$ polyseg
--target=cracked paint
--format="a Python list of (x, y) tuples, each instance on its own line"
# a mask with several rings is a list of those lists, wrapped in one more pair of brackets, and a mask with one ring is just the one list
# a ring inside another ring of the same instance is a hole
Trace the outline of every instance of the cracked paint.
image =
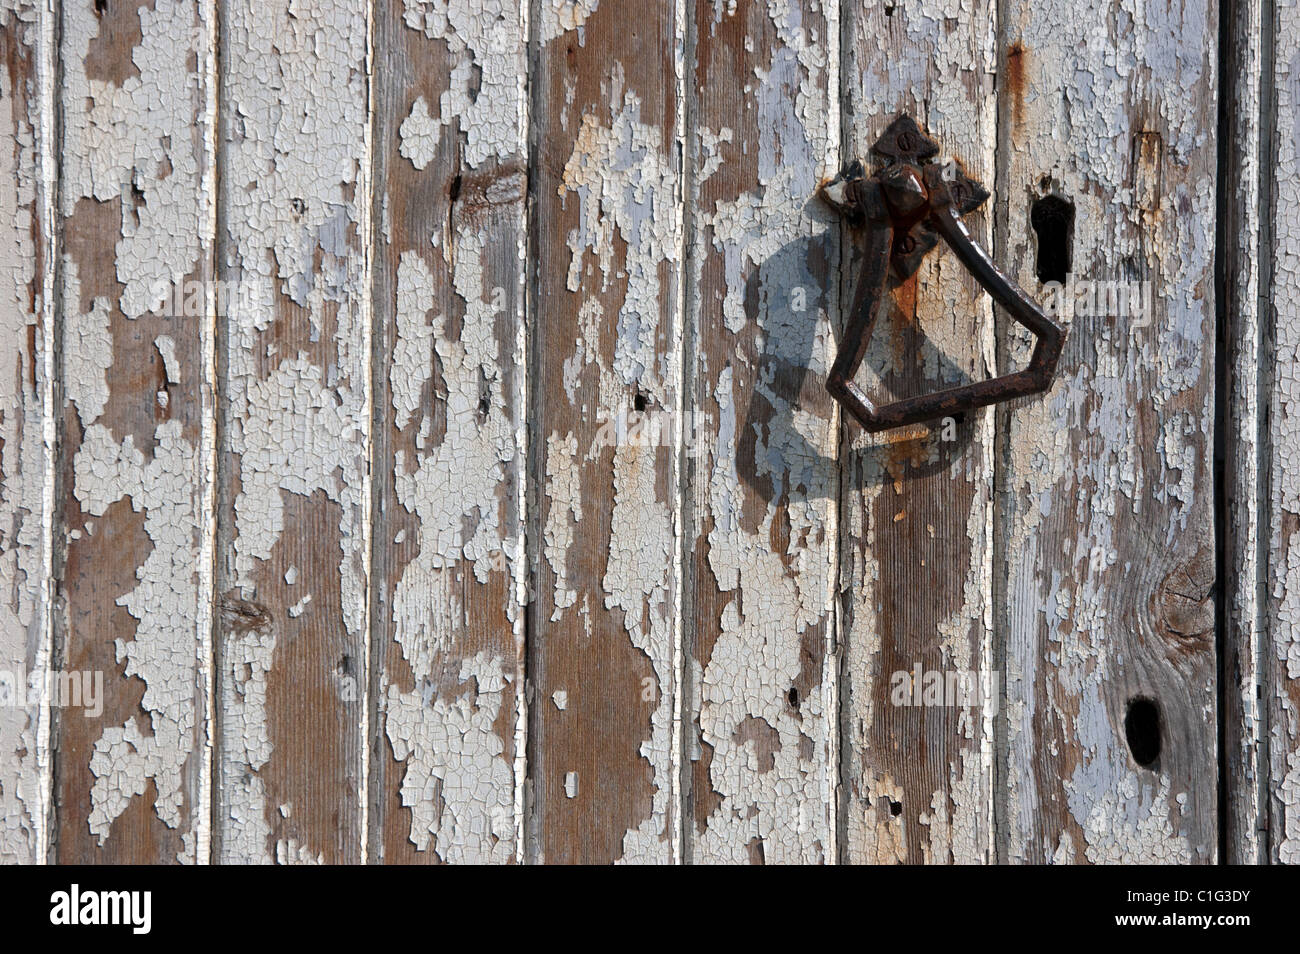
[[(370, 314), (368, 264), (368, 23), (366, 10), (341, 0), (305, 5), (295, 0), (232, 5), (223, 27), (223, 109), (226, 134), (223, 205), (228, 246), (222, 279), (276, 292), (271, 303), (252, 295), (232, 295), (224, 383), (227, 422), (224, 460), (232, 475), (231, 526), (222, 554), (222, 593), (263, 606), (264, 621), (242, 633), (227, 632), (219, 690), (222, 709), (220, 839), (222, 861), (360, 860), (364, 799), (366, 710), (353, 686), (363, 685), (368, 625), (370, 365)], [(339, 595), (310, 603), (270, 567), (305, 544), (299, 520), (320, 516), (312, 550), (329, 554)], [(284, 819), (276, 809), (290, 791), (315, 784), (312, 778), (335, 778), (334, 807), (314, 803)], [(306, 726), (300, 711), (276, 709), (283, 679), (320, 698), (316, 721)], [(330, 749), (328, 761), (315, 765), (290, 764), (277, 746), (295, 747), (312, 734)], [(297, 529), (286, 535), (290, 513)]]
[[(915, 709), (891, 704), (891, 676), (919, 665), (926, 671), (970, 673), (986, 687), (993, 676), (993, 411), (966, 414), (950, 442), (938, 426), (871, 436), (848, 424), (842, 538), (845, 665), (845, 858), (854, 863), (987, 863), (994, 853), (992, 816), (994, 704)], [(844, 54), (853, 122), (845, 158), (867, 158), (871, 145), (898, 112), (908, 111), (977, 178), (993, 186), (996, 106), (991, 76), (995, 58), (992, 5), (943, 0), (923, 5), (898, 5), (887, 20), (878, 8), (854, 16)], [(877, 324), (859, 379), (866, 393), (897, 398), (991, 376), (996, 365), (990, 300), (943, 245), (925, 258), (916, 278), (893, 290), (890, 306)], [(965, 221), (984, 248), (991, 248), (991, 202)], [(883, 55), (875, 35), (887, 28), (898, 47)], [(842, 294), (855, 291), (856, 266), (849, 257)], [(919, 765), (914, 754), (923, 745), (928, 757)]]
[[(1168, 8), (1128, 2), (1094, 8), (1026, 7), (1006, 28), (1019, 42), (1024, 101), (1008, 125), (1009, 256), (1022, 287), (1036, 287), (1028, 204), (1043, 194), (1062, 194), (1076, 204), (1072, 269), (1083, 280), (1150, 280), (1155, 291), (1151, 315), (1096, 317), (1067, 299), (1061, 314), (1070, 334), (1051, 392), (1011, 413), (1005, 507), (1009, 611), (1007, 638), (1008, 770), (1008, 859), (1040, 863), (1064, 855), (1097, 862), (1212, 861), (1216, 852), (1216, 784), (1202, 767), (1215, 761), (1215, 658), (1211, 640), (1173, 634), (1160, 596), (1165, 578), (1189, 574), (1199, 552), (1213, 546), (1212, 496), (1215, 161), (1213, 14), (1203, 5)], [(1138, 766), (1125, 739), (1125, 709), (1133, 697), (1153, 698), (1161, 710), (1159, 764)], [(1009, 364), (1028, 359), (1030, 336), (1013, 328)]]
[(52, 183), (47, 180), (53, 163), (49, 124), (53, 108), (49, 91), (53, 67), (53, 15), (41, 4), (24, 0), (0, 1), (0, 84), (0, 262), (0, 425), (0, 672), (0, 694), (5, 697), (0, 709), (0, 864), (31, 863), (45, 859), (50, 795), (49, 711), (40, 704), (17, 705), (13, 696), (34, 678), (39, 683), (50, 664), (50, 574), (53, 473), (53, 422), (49, 307), (52, 289)]
[[(681, 436), (683, 322), (679, 294), (684, 241), (681, 147), (682, 7), (663, 5), (646, 9), (636, 32), (626, 29), (626, 14), (605, 4), (546, 4), (539, 8), (541, 109), (534, 121), (544, 155), (539, 167), (537, 219), (543, 230), (538, 302), (552, 331), (539, 341), (537, 425), (544, 443), (536, 457), (545, 466), (539, 489), (538, 689), (545, 704), (536, 707), (538, 737), (546, 740), (532, 769), (537, 782), (536, 861), (667, 863), (680, 857), (679, 690), (681, 658), (681, 478), (677, 453)], [(567, 692), (563, 710), (551, 702), (556, 689)]]
[(1295, 9), (1278, 6), (1273, 84), (1277, 114), (1272, 137), (1277, 154), (1273, 177), (1272, 231), (1275, 250), (1271, 286), (1273, 350), (1269, 441), (1271, 445), (1270, 479), (1272, 523), (1267, 555), (1268, 588), (1266, 599), (1268, 685), (1264, 685), (1263, 702), (1268, 721), (1268, 822), (1271, 859), (1288, 864), (1300, 863), (1300, 538), (1300, 472), (1295, 449), (1300, 443), (1300, 376), (1297, 372), (1297, 354), (1300, 347), (1300, 304), (1297, 299), (1300, 278), (1300, 93), (1300, 17)]
[[(70, 442), (72, 494), (82, 515), (113, 521), (109, 509), (125, 501), (139, 515), (149, 545), (135, 569), (136, 586), (115, 600), (133, 619), (133, 632), (116, 635), (113, 654), (124, 675), (144, 685), (138, 710), (95, 734), (88, 769), (93, 779), (86, 825), (100, 847), (132, 800), (153, 789), (153, 813), (178, 833), (179, 861), (206, 860), (206, 817), (202, 724), (206, 719), (204, 660), (209, 626), (206, 565), (210, 562), (210, 425), (200, 416), (210, 385), (201, 355), (211, 346), (211, 330), (200, 317), (172, 325), (157, 314), (156, 287), (204, 272), (211, 243), (210, 147), (207, 141), (211, 14), (186, 3), (160, 0), (124, 14), (139, 18), (139, 43), (113, 53), (131, 67), (107, 77), (93, 52), (102, 26), (101, 12), (88, 0), (64, 4), (62, 97), (64, 101), (61, 180), (62, 212), (72, 244), (83, 242), (82, 230), (97, 230), (86, 211), (116, 202), (121, 212), (111, 276), (95, 275), (96, 288), (115, 287), (82, 308), (85, 265), (67, 256), (64, 266), (64, 389), (80, 426), (80, 442)], [(168, 386), (176, 385), (185, 405), (173, 409), (165, 387), (155, 427), (125, 422), (121, 410), (131, 371), (114, 365), (131, 336), (143, 333), (156, 343)], [(81, 618), (106, 593), (77, 589), (70, 595), (71, 621)], [(103, 538), (113, 530), (88, 522), (68, 535), (75, 546), (93, 546), (92, 527)], [(105, 638), (70, 623), (69, 644), (75, 648)], [(144, 330), (165, 327), (186, 338), (183, 361), (172, 337)]]
[(523, 81), (527, 40), (523, 4), (406, 1), (401, 5), (402, 41), (412, 60), (436, 75), (444, 91), (392, 89), (379, 106), (392, 197), (405, 204), (409, 187), (431, 195), (430, 208), (442, 226), (429, 233), (423, 208), (397, 209), (385, 226), (385, 248), (396, 311), (387, 376), (392, 396), (386, 465), (394, 499), (393, 522), (402, 525), (386, 555), (391, 648), (381, 682), (381, 717), (394, 762), (382, 850), (399, 859), (424, 860), (408, 848), (443, 862), (502, 863), (520, 860), (522, 848), (524, 721), (522, 651), (525, 585), (522, 486), (526, 458), (523, 295), (526, 103)]
[(835, 857), (832, 756), (836, 717), (833, 593), (837, 563), (838, 423), (833, 403), (818, 384), (830, 365), (833, 268), (830, 215), (810, 201), (819, 180), (836, 170), (839, 134), (833, 78), (839, 66), (837, 9), (817, 2), (714, 6), (712, 20), (701, 24), (699, 62), (729, 78), (725, 84), (697, 65), (698, 129), (694, 131), (696, 240), (701, 253), (692, 309), (702, 344), (696, 373), (701, 381), (703, 460), (697, 466), (697, 598), (718, 610), (696, 623), (693, 713), (696, 819), (688, 834), (689, 857), (699, 863), (819, 863)]

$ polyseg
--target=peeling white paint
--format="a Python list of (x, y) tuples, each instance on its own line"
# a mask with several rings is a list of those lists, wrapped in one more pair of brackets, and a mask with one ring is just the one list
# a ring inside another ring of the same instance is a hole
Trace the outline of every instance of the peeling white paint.
[(432, 120), (422, 97), (407, 124), (402, 125), (402, 153), (422, 169), (432, 156), (428, 149), (435, 135), (432, 122), (448, 127), (455, 121), (465, 139), (464, 161), (474, 169), (488, 161), (518, 154), (524, 106), (522, 57), (524, 46), (521, 6), (506, 1), (486, 5), (470, 0), (403, 0), (404, 21), (409, 28), (420, 30), (431, 39), (443, 39), (451, 60), (448, 88), (441, 96), (439, 116)]
[(539, 26), (542, 43), (549, 42), (570, 31), (581, 30), (587, 19), (596, 11), (600, 0), (542, 0), (540, 7), (540, 19)]
[[(369, 23), (366, 9), (338, 0), (307, 5), (291, 0), (231, 6), (224, 25), (223, 100), (229, 131), (222, 176), (225, 224), (231, 242), (221, 278), (274, 288), (277, 308), (252, 296), (234, 296), (230, 309), (225, 388), (228, 404), (225, 455), (238, 475), (232, 538), (223, 584), (248, 601), (258, 599), (257, 576), (284, 532), (286, 496), (322, 493), (337, 506), (341, 613), (316, 624), (341, 628), (353, 645), (353, 658), (365, 658), (367, 611), (371, 325), (368, 256), (362, 246), (369, 231)], [(270, 758), (268, 718), (297, 719), (298, 713), (267, 713), (264, 681), (275, 657), (277, 613), (289, 614), (284, 605), (270, 608), (271, 622), (231, 639), (231, 650), (245, 654), (242, 668), (227, 658), (221, 684), (221, 842), (224, 861), (300, 860), (320, 856), (334, 832), (299, 833), (322, 843), (271, 845), (268, 817), (274, 810), (259, 771)], [(363, 850), (365, 744), (359, 762), (342, 767), (356, 781), (343, 856)], [(271, 354), (262, 338), (274, 322), (287, 329), (293, 311), (308, 331)], [(364, 707), (344, 702), (356, 716), (356, 732), (365, 733)]]
[(1270, 683), (1264, 687), (1263, 703), (1268, 718), (1269, 832), (1273, 858), (1283, 863), (1300, 863), (1300, 541), (1296, 529), (1300, 516), (1300, 467), (1296, 450), (1300, 445), (1300, 244), (1300, 14), (1292, 7), (1277, 5), (1273, 82), (1276, 110), (1272, 141), (1277, 152), (1273, 174), (1272, 235), (1275, 249), (1270, 293), (1274, 336), (1269, 438), (1271, 446), (1270, 479), (1271, 532), (1268, 544), (1267, 624)]
[[(522, 176), (509, 167), (526, 155), (524, 76), (526, 40), (524, 5), (404, 0), (404, 26), (444, 45), (449, 65), (445, 90), (435, 105), (418, 97), (398, 126), (399, 153), (418, 170), (426, 170), (438, 154), (454, 156), (455, 174), (476, 177), (473, 193), (450, 199), (447, 230), (435, 229), (428, 244), (399, 252), (396, 270), (396, 330), (389, 371), (394, 426), (403, 436), (391, 459), (396, 500), (411, 521), (393, 540), (418, 546), (396, 580), (391, 609), (392, 633), (416, 684), (408, 691), (385, 679), (384, 728), (400, 768), (402, 805), (410, 809), (410, 843), (449, 862), (496, 863), (522, 858), (524, 723), (521, 646), (526, 575), (522, 522), (523, 468), (526, 453), (522, 289), (524, 251)], [(488, 647), (469, 655), (466, 632), (487, 612), (505, 625), (488, 633)], [(431, 180), (445, 189), (450, 169), (438, 168)], [(486, 199), (490, 212), (474, 206)]]
[[(46, 177), (54, 158), (47, 124), (53, 112), (53, 13), (43, 4), (26, 0), (0, 2), (0, 49), (9, 68), (0, 70), (0, 449), (0, 655), (0, 668), (16, 682), (26, 677), (41, 681), (50, 664), (50, 601), (53, 470), (52, 323), (49, 311), (52, 287), (52, 188)], [(51, 794), (48, 705), (17, 706), (10, 697), (0, 707), (0, 864), (40, 862), (46, 857)], [(9, 683), (0, 692), (7, 696), (23, 687)]]
[[(828, 397), (819, 404), (792, 399), (784, 381), (788, 368), (806, 368), (810, 385), (827, 372), (832, 344), (829, 289), (837, 283), (826, 235), (832, 219), (812, 199), (817, 184), (837, 163), (839, 129), (831, 124), (838, 57), (838, 10), (815, 3), (777, 3), (765, 9), (773, 36), (763, 49), (730, 50), (719, 35), (723, 20), (736, 16), (736, 8), (717, 6), (707, 29), (714, 62), (727, 54), (748, 65), (736, 108), (699, 117), (694, 204), (702, 267), (720, 275), (690, 303), (707, 350), (701, 360), (705, 408), (717, 403), (717, 420), (707, 421), (707, 466), (698, 467), (703, 514), (712, 524), (707, 536), (708, 570), (725, 600), (717, 617), (700, 623), (718, 631), (696, 684), (698, 741), (709, 750), (708, 793), (696, 793), (696, 802), (717, 801), (699, 833), (688, 832), (694, 862), (744, 863), (756, 849), (767, 863), (814, 863), (834, 860), (832, 738), (836, 734), (833, 596), (838, 546), (836, 527), (838, 418)], [(724, 186), (709, 180), (726, 165), (724, 153), (743, 175), (737, 196), (710, 201), (699, 196)]]
[[(993, 413), (968, 415), (969, 441), (944, 443), (937, 428), (891, 444), (847, 424), (851, 449), (845, 472), (842, 591), (846, 602), (845, 667), (846, 859), (855, 863), (985, 863), (993, 858), (993, 709), (929, 711), (921, 725), (881, 708), (890, 690), (890, 657), (939, 669), (973, 672), (986, 681), (992, 664)], [(921, 5), (898, 5), (887, 23), (895, 44), (883, 51), (874, 36), (875, 10), (854, 15), (844, 56), (853, 121), (845, 156), (875, 163), (869, 148), (898, 112), (907, 111), (991, 189), (995, 183), (996, 103), (992, 77), (996, 60), (993, 4), (939, 0)], [(898, 307), (878, 323), (858, 381), (869, 394), (895, 398), (990, 376), (995, 365), (993, 317), (988, 298), (943, 247), (926, 257), (915, 280), (892, 296)], [(990, 249), (991, 203), (966, 222), (982, 245)], [(901, 343), (912, 321), (920, 331), (917, 366)], [(919, 771), (908, 752), (922, 743), (930, 754)], [(925, 520), (925, 538), (918, 543), (911, 524)], [(857, 277), (849, 274), (842, 293), (851, 294)]]
[(412, 811), (411, 840), (421, 851), (433, 847), (445, 862), (471, 864), (504, 863), (515, 856), (513, 763), (505, 757), (505, 741), (493, 728), (507, 697), (512, 694), (513, 672), (507, 671), (502, 658), (481, 653), (462, 662), (458, 679), (468, 687), (459, 695), (441, 694), (429, 700), (422, 692), (404, 693), (389, 687), (385, 727), (396, 758), (407, 765), (401, 788), (403, 805)]
[(204, 75), (194, 65), (206, 63), (204, 15), (184, 0), (159, 0), (139, 10), (142, 39), (130, 54), (137, 74), (128, 76), (121, 86), (87, 75), (86, 62), (92, 40), (99, 35), (100, 19), (91, 0), (74, 0), (64, 6), (62, 99), (66, 107), (62, 144), (62, 212), (72, 216), (80, 199), (122, 200), (122, 228), (116, 250), (117, 274), (124, 287), (119, 306), (128, 318), (137, 318), (151, 311), (154, 287), (193, 274), (206, 242), (201, 152), (192, 147), (194, 128), (203, 105)]
[[(578, 226), (567, 237), (570, 256), (566, 282), (569, 291), (583, 293), (578, 310), (583, 331), (566, 366), (594, 381), (601, 414), (611, 415), (630, 404), (637, 390), (658, 408), (677, 408), (681, 377), (681, 352), (675, 345), (681, 333), (675, 311), (676, 281), (663, 279), (678, 267), (682, 230), (681, 189), (662, 129), (642, 122), (639, 95), (627, 88), (617, 63), (607, 86), (610, 114), (585, 113), (556, 191), (566, 205), (576, 198)], [(649, 732), (638, 748), (653, 774), (650, 812), (622, 837), (622, 862), (670, 861), (674, 850), (673, 726), (676, 701), (677, 604), (680, 570), (676, 466), (664, 476), (654, 446), (623, 444), (613, 447), (613, 499), (605, 571), (600, 581), (605, 609), (621, 610), (625, 637), (653, 666), (655, 686)], [(565, 569), (568, 549), (593, 543), (576, 529), (584, 518), (576, 497), (580, 469), (608, 457), (610, 449), (594, 439), (590, 448), (554, 433), (548, 441), (546, 489), (554, 493), (546, 528), (546, 558), (557, 571), (552, 621), (563, 620), (575, 604), (576, 584)], [(603, 318), (602, 300), (618, 285), (623, 291), (616, 317)], [(611, 326), (614, 330), (612, 361), (604, 357)], [(668, 494), (660, 493), (659, 482), (667, 476)], [(616, 264), (615, 246), (623, 250)]]
[[(1202, 770), (1215, 760), (1215, 653), (1204, 645), (1166, 649), (1159, 592), (1167, 576), (1213, 545), (1212, 497), (1214, 272), (1216, 51), (1213, 17), (1204, 3), (1167, 10), (1129, 1), (1116, 5), (1042, 5), (1017, 11), (1007, 30), (1022, 41), (1023, 88), (1011, 104), (1008, 181), (1028, 186), (1010, 198), (1009, 256), (1023, 287), (1034, 287), (1034, 249), (1026, 205), (1048, 191), (1068, 196), (1076, 205), (1072, 266), (1080, 277), (1129, 280), (1135, 270), (1157, 289), (1150, 321), (1095, 317), (1068, 306), (1062, 316), (1071, 334), (1051, 392), (1016, 409), (1010, 417), (1006, 549), (1008, 556), (1009, 860), (1042, 863), (1064, 852), (1096, 862), (1212, 861), (1217, 844), (1215, 776)], [(1151, 770), (1134, 763), (1123, 729), (1127, 702), (1138, 695), (1155, 698), (1161, 710), (1163, 746), (1180, 749)], [(1028, 359), (1030, 336), (1014, 328), (1010, 364)], [(1060, 772), (1043, 771), (1045, 752)]]
[[(183, 437), (180, 420), (162, 420), (153, 433), (156, 443), (150, 454), (136, 448), (132, 434), (119, 439), (102, 419), (117, 380), (111, 314), (116, 308), (127, 320), (144, 318), (153, 305), (153, 286), (201, 272), (211, 241), (211, 180), (203, 158), (211, 143), (203, 133), (212, 124), (207, 109), (211, 17), (188, 3), (161, 0), (137, 11), (142, 39), (130, 52), (132, 67), (120, 84), (89, 75), (88, 58), (102, 21), (90, 1), (63, 5), (63, 69), (62, 214), (72, 220), (83, 200), (121, 201), (122, 217), (114, 258), (121, 299), (96, 298), (88, 312), (82, 312), (80, 277), (74, 262), (65, 258), (63, 379), (85, 435), (73, 453), (73, 492), (84, 514), (102, 517), (112, 504), (128, 498), (153, 546), (136, 570), (137, 586), (116, 601), (138, 621), (132, 638), (116, 639), (116, 656), (127, 675), (145, 683), (140, 714), (103, 730), (89, 761), (93, 781), (88, 828), (101, 845), (131, 799), (155, 787), (154, 811), (167, 826), (181, 830), (183, 862), (206, 858), (206, 824), (201, 817), (205, 768), (192, 769), (190, 758), (205, 747), (198, 725), (206, 716), (202, 655), (211, 618), (204, 565), (210, 542), (210, 425), (201, 423), (202, 447)], [(209, 386), (208, 366), (182, 367), (171, 335), (155, 337), (168, 382), (203, 396)], [(210, 326), (196, 319), (180, 332), (210, 344)], [(99, 634), (73, 632), (72, 640), (95, 640)]]

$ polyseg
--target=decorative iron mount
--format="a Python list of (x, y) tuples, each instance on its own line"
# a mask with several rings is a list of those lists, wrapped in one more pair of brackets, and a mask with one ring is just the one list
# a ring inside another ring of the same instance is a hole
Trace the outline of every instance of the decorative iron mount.
[[(820, 195), (863, 235), (865, 248), (861, 275), (840, 348), (827, 380), (827, 389), (867, 431), (875, 432), (925, 421), (1044, 391), (1049, 387), (1066, 336), (1062, 328), (1044, 314), (1016, 283), (1004, 275), (972, 237), (960, 218), (986, 202), (990, 193), (953, 163), (932, 163), (940, 149), (907, 114), (899, 114), (871, 149), (885, 163), (873, 176), (867, 176), (860, 160), (850, 163), (838, 176), (822, 185)], [(886, 294), (887, 281), (892, 275), (899, 284), (915, 273), (925, 255), (937, 245), (941, 236), (984, 289), (1039, 340), (1027, 367), (1022, 371), (877, 407), (854, 382)]]

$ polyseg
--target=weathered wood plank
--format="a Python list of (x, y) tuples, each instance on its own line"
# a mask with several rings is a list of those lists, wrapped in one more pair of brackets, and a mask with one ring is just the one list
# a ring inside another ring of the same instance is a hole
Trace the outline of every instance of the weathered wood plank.
[[(1023, 862), (1210, 862), (1217, 854), (1215, 579), (1212, 449), (1215, 408), (1216, 4), (1203, 2), (1143, 4), (1137, 11), (1106, 1), (1013, 5), (1004, 28), (1002, 170), (998, 194), (1006, 204), (999, 247), (1022, 287), (1043, 292), (1036, 273), (1068, 268), (1078, 280), (1112, 284), (1066, 287), (1059, 312), (1070, 332), (1051, 392), (1007, 411), (999, 506), (1007, 662), (1006, 859)], [(1072, 229), (1060, 213), (1034, 223), (1034, 203), (1048, 195), (1074, 204)], [(1029, 354), (1030, 336), (1011, 327), (1008, 366), (1021, 366)]]
[[(972, 863), (992, 861), (994, 663), (991, 626), (993, 412), (987, 409), (933, 426), (866, 436), (851, 420), (845, 426), (842, 532), (844, 859), (849, 862)], [(996, 138), (992, 2), (873, 5), (847, 15), (844, 82), (846, 154), (869, 160), (869, 148), (896, 114), (907, 110), (977, 179), (992, 186)], [(929, 255), (918, 274), (892, 292), (894, 306), (879, 322), (860, 378), (868, 393), (902, 398), (993, 375), (994, 361), (991, 300), (943, 246)], [(936, 678), (945, 686), (969, 679), (972, 691), (937, 705), (915, 705)], [(845, 245), (842, 301), (851, 302), (857, 281), (858, 249)], [(992, 203), (966, 218), (973, 234), (989, 247)]]
[(662, 2), (579, 4), (550, 0), (540, 5), (534, 110), (536, 242), (534, 460), (540, 478), (538, 591), (531, 606), (529, 771), (534, 795), (530, 858), (550, 862), (670, 861), (679, 843), (678, 782), (674, 758), (680, 618), (681, 541), (678, 460), (682, 332), (679, 280), (682, 234), (679, 143), (681, 58), (676, 5)]
[(215, 826), (221, 861), (359, 862), (364, 855), (370, 481), (368, 475), (371, 412), (371, 308), (368, 253), (369, 224), (368, 5), (342, 0), (224, 0), (222, 7), (222, 166), (221, 277), (233, 291), (224, 321), (219, 562), (219, 789)]
[(208, 308), (213, 246), (213, 6), (172, 0), (62, 3), (61, 271), (63, 531), (66, 545), (59, 615), (63, 670), (102, 676), (102, 715), (66, 708), (58, 720), (57, 798), (59, 807), (58, 860), (65, 862), (130, 862), (205, 861), (207, 854), (207, 687), (210, 679), (212, 454), (214, 437), (211, 369), (213, 334)]
[(54, 151), (53, 147), (54, 13), (37, 0), (6, 0), (0, 4), (0, 532), (0, 692), (0, 863), (35, 863), (47, 858), (51, 794), (48, 699), (30, 689), (45, 686), (51, 660), (50, 596), (54, 475), (53, 309), (54, 289)]
[(516, 859), (523, 841), (515, 804), (522, 806), (524, 585), (525, 447), (524, 289), (526, 176), (525, 9), (520, 1), (491, 8), (383, 0), (376, 9), (376, 285), (375, 579), (376, 689), (381, 740), (373, 764), (372, 862), (502, 862)]
[(1300, 10), (1293, 4), (1273, 4), (1274, 20), (1265, 36), (1273, 38), (1271, 81), (1272, 115), (1266, 110), (1263, 120), (1272, 132), (1268, 182), (1267, 232), (1272, 251), (1266, 315), (1273, 345), (1266, 376), (1268, 421), (1266, 458), (1268, 498), (1266, 633), (1262, 706), (1267, 727), (1268, 777), (1266, 791), (1267, 861), (1300, 864), (1300, 535), (1300, 463), (1295, 459), (1300, 443), (1300, 136)]
[(837, 228), (832, 215), (812, 198), (819, 180), (838, 168), (838, 8), (811, 0), (780, 7), (748, 1), (724, 7), (702, 0), (694, 5), (693, 120), (689, 132), (694, 263), (687, 298), (692, 406), (683, 421), (689, 471), (690, 600), (683, 607), (689, 644), (687, 756), (691, 760), (686, 858), (695, 862), (815, 863), (835, 858), (831, 805), (837, 771), (831, 754), (836, 732), (833, 590), (838, 562), (838, 413), (823, 384), (831, 361), (831, 313), (838, 304)]
[(1259, 298), (1261, 273), (1267, 268), (1267, 250), (1261, 248), (1260, 166), (1262, 47), (1261, 4), (1256, 0), (1238, 0), (1221, 8), (1220, 62), (1223, 70), (1220, 110), (1223, 115), (1218, 209), (1219, 311), (1224, 328), (1220, 402), (1226, 411), (1216, 424), (1221, 430), (1224, 467), (1221, 489), (1225, 539), (1221, 570), (1226, 582), (1220, 637), (1222, 645), (1223, 746), (1220, 755), (1226, 783), (1225, 816), (1220, 819), (1229, 864), (1252, 864), (1261, 861), (1265, 843), (1262, 837), (1263, 725), (1260, 711), (1261, 605), (1260, 527), (1268, 516), (1259, 512), (1261, 429), (1259, 397), (1262, 362)]

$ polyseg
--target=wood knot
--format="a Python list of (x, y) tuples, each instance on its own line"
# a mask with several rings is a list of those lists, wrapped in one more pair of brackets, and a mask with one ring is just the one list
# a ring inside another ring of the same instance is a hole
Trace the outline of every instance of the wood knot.
[(1202, 547), (1189, 562), (1179, 565), (1163, 579), (1153, 595), (1151, 608), (1157, 631), (1168, 640), (1180, 645), (1188, 642), (1202, 641), (1212, 636), (1215, 624), (1214, 592), (1216, 579), (1216, 569), (1213, 551), (1208, 547)]
[(267, 608), (256, 602), (235, 597), (226, 596), (221, 598), (221, 614), (223, 622), (230, 631), (242, 635), (254, 630), (260, 630), (270, 624), (271, 616)]

